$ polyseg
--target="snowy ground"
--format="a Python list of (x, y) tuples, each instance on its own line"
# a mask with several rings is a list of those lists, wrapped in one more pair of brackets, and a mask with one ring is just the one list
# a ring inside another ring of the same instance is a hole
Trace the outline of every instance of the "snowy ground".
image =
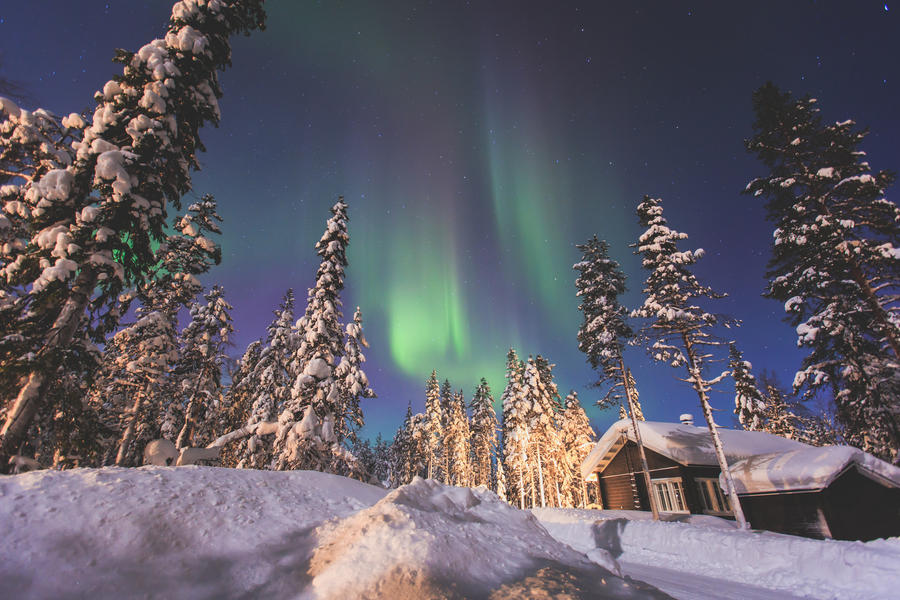
[(371, 598), (411, 599), (464, 598), (666, 598), (665, 594), (646, 584), (615, 576), (619, 566), (606, 551), (594, 550), (589, 557), (552, 538), (532, 514), (511, 508), (490, 492), (448, 487), (423, 479), (391, 492), (337, 476), (311, 472), (269, 472), (201, 467), (146, 467), (138, 469), (47, 471), (0, 477), (0, 589), (4, 598), (279, 598), (328, 599)]
[(820, 541), (768, 532), (743, 532), (736, 530), (732, 522), (712, 517), (691, 515), (682, 522), (653, 522), (648, 512), (562, 509), (533, 509), (533, 513), (555, 538), (589, 555), (598, 547), (607, 550), (618, 560), (623, 573), (652, 584), (680, 600), (723, 599), (760, 600), (811, 598), (826, 600), (847, 598), (894, 599), (900, 586), (900, 537), (870, 542)]
[(312, 472), (270, 472), (199, 467), (146, 467), (138, 469), (47, 471), (0, 477), (0, 596), (4, 598), (286, 598), (319, 599), (380, 598), (420, 600), (467, 598), (665, 598), (644, 580), (680, 600), (712, 599), (771, 600), (793, 598), (895, 598), (900, 585), (900, 539), (865, 543), (823, 542), (775, 534), (737, 532), (731, 523), (711, 517), (689, 517), (689, 523), (654, 523), (646, 513), (549, 509), (518, 511), (485, 491), (448, 487), (422, 479), (392, 492), (340, 477)]

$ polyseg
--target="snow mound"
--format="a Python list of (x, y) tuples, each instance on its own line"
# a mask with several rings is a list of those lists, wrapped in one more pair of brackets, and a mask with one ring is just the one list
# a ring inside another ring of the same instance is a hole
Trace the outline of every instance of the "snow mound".
[(816, 540), (769, 532), (746, 532), (717, 524), (721, 519), (697, 520), (691, 523), (657, 522), (648, 519), (604, 518), (609, 511), (541, 509), (534, 511), (546, 529), (560, 541), (583, 552), (589, 552), (592, 545), (607, 550), (624, 564), (659, 565), (685, 573), (720, 579), (724, 582), (738, 582), (822, 600), (836, 600), (845, 598), (894, 599), (900, 586), (900, 538), (862, 542)]
[[(108, 468), (47, 471), (0, 477), (0, 578), (3, 598), (292, 598), (313, 599), (378, 598), (427, 600), (441, 598), (667, 598), (650, 585), (621, 578), (552, 538), (530, 513), (513, 509), (490, 492), (445, 486), (421, 479), (391, 492), (339, 476), (307, 471), (276, 472), (205, 467), (145, 467), (137, 469)], [(618, 568), (608, 556), (609, 567)]]
[(204, 467), (145, 467), (136, 469), (115, 468), (42, 471), (0, 478), (0, 526), (4, 537), (0, 549), (0, 578), (5, 598), (167, 598), (297, 597), (308, 583), (307, 561), (315, 540), (313, 530), (326, 519), (347, 516), (382, 499), (386, 490), (341, 477), (307, 471), (275, 472)]
[(583, 555), (555, 541), (530, 513), (515, 509), (488, 490), (451, 487), (417, 477), (412, 483), (394, 490), (373, 506), (343, 520), (326, 524), (317, 531), (319, 544), (312, 557), (309, 567), (316, 598), (328, 599), (359, 598), (474, 598), (555, 597), (566, 594), (573, 598), (637, 598), (665, 596), (646, 584), (625, 580), (618, 576), (619, 566), (607, 553), (601, 551), (606, 569), (591, 562)]

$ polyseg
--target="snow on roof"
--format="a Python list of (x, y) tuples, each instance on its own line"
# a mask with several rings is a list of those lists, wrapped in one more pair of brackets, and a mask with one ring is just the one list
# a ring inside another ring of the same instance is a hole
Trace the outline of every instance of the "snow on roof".
[[(718, 465), (709, 428), (676, 423), (641, 421), (638, 424), (645, 447), (684, 465)], [(727, 460), (731, 463), (759, 454), (791, 451), (809, 447), (799, 442), (767, 433), (720, 428), (718, 430)], [(630, 419), (623, 419), (613, 424), (598, 441), (581, 466), (582, 475), (586, 477), (595, 470), (604, 468), (624, 444), (625, 439), (635, 441)]]
[(729, 467), (738, 494), (753, 494), (782, 491), (816, 490), (825, 489), (847, 469), (855, 466), (861, 473), (889, 487), (900, 488), (900, 469), (860, 450), (849, 446), (838, 446), (808, 447), (787, 452), (762, 454), (739, 461)]

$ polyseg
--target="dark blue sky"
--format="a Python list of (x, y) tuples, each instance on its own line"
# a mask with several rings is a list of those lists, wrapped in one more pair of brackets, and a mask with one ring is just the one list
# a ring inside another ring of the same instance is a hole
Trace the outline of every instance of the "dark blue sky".
[[(574, 337), (580, 320), (573, 286), (577, 244), (594, 234), (608, 241), (629, 276), (628, 304), (637, 305), (644, 275), (628, 246), (640, 233), (633, 210), (645, 193), (664, 198), (669, 225), (690, 235), (689, 245), (708, 251), (697, 270), (703, 281), (730, 296), (712, 308), (744, 321), (733, 335), (757, 371), (767, 368), (789, 383), (802, 358), (779, 304), (760, 297), (772, 230), (759, 201), (740, 194), (747, 181), (765, 171), (742, 147), (752, 128), (751, 92), (768, 79), (793, 92), (818, 97), (826, 120), (853, 119), (873, 130), (864, 145), (874, 169), (899, 166), (900, 30), (892, 7), (876, 2), (624, 3), (495, 2), (271, 2), (268, 30), (234, 43), (234, 67), (223, 75), (222, 126), (204, 132), (203, 171), (194, 178), (196, 194), (215, 193), (224, 217), (223, 262), (206, 280), (224, 284), (237, 326), (235, 354), (261, 335), (286, 287), (294, 287), (302, 303), (317, 266), (313, 249), (335, 197), (344, 194), (351, 208), (351, 244), (344, 312), (361, 305), (369, 343), (367, 371), (380, 398), (364, 403), (369, 433), (393, 434), (409, 400), (422, 409), (424, 381), (433, 368), (470, 396), (480, 376), (487, 377), (499, 401), (505, 353), (511, 344), (523, 355), (542, 353), (555, 363), (560, 390), (577, 389), (585, 405), (599, 397)], [(26, 93), (25, 107), (41, 106), (62, 114), (92, 109), (92, 95), (117, 69), (110, 61), (115, 47), (134, 50), (163, 32), (171, 1), (32, 0), (0, 6), (0, 76), (18, 83)], [(651, 364), (639, 349), (628, 350), (648, 419), (673, 421), (682, 411), (699, 415), (696, 397), (672, 368)], [(731, 388), (712, 399), (730, 424)], [(600, 431), (617, 416), (588, 411)]]

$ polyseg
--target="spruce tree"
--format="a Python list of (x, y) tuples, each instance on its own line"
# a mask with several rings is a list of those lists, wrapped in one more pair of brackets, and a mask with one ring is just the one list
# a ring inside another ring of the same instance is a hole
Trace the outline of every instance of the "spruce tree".
[(157, 299), (152, 297), (146, 303), (137, 309), (135, 322), (116, 333), (107, 345), (104, 354), (104, 372), (93, 390), (95, 405), (117, 434), (111, 441), (106, 461), (113, 461), (116, 466), (140, 466), (145, 444), (164, 435), (161, 426), (164, 421), (168, 384), (167, 374), (178, 358), (177, 336), (172, 317), (156, 303)]
[(609, 385), (604, 397), (598, 404), (602, 407), (612, 406), (623, 398), (620, 391), (625, 389), (625, 368), (623, 360), (624, 345), (633, 337), (633, 331), (626, 321), (627, 309), (617, 300), (625, 290), (625, 277), (618, 263), (609, 257), (607, 242), (598, 240), (595, 234), (587, 243), (575, 246), (582, 252), (582, 259), (572, 267), (580, 273), (575, 282), (578, 297), (582, 300), (578, 308), (583, 314), (583, 322), (578, 332), (579, 349), (587, 356), (588, 363), (598, 374), (597, 386)]
[[(122, 75), (112, 78), (95, 97), (98, 104), (88, 125), (77, 114), (59, 122), (64, 134), (77, 138), (71, 149), (42, 164), (27, 178), (18, 177), (2, 188), (2, 214), (17, 213), (14, 244), (5, 243), (0, 261), (4, 290), (15, 289), (19, 299), (11, 313), (37, 310), (31, 335), (43, 341), (34, 359), (22, 373), (22, 383), (14, 397), (5, 398), (5, 422), (0, 430), (0, 464), (17, 449), (48, 395), (47, 389), (88, 308), (114, 320), (118, 294), (126, 287), (141, 283), (156, 261), (154, 244), (164, 239), (168, 202), (178, 207), (181, 197), (191, 189), (190, 171), (197, 167), (197, 151), (204, 149), (197, 133), (206, 122), (218, 123), (221, 91), (216, 74), (231, 62), (229, 36), (263, 27), (265, 17), (261, 0), (244, 0), (231, 2), (177, 2), (173, 8), (165, 38), (152, 41), (135, 53), (118, 51), (115, 60), (124, 65)], [(11, 147), (12, 161), (19, 163), (30, 150), (17, 132), (22, 111), (5, 101), (0, 120), (0, 148), (5, 148), (0, 163), (7, 164)], [(52, 137), (57, 134), (45, 128), (43, 132)]]
[(390, 452), (390, 446), (382, 437), (380, 433), (376, 437), (375, 443), (372, 449), (374, 461), (374, 469), (373, 474), (380, 484), (385, 485), (389, 484), (392, 473), (392, 468)]
[(501, 438), (503, 467), (506, 475), (507, 496), (523, 510), (526, 504), (525, 495), (531, 475), (527, 465), (527, 449), (529, 441), (529, 428), (527, 418), (528, 410), (524, 396), (523, 367), (514, 349), (510, 348), (507, 356), (506, 375), (506, 386), (501, 398), (502, 406)]
[(335, 371), (335, 375), (341, 383), (341, 402), (338, 414), (335, 421), (335, 432), (339, 442), (346, 437), (355, 437), (356, 431), (364, 425), (363, 415), (359, 403), (360, 398), (376, 398), (375, 392), (369, 387), (369, 380), (362, 368), (365, 358), (362, 352), (362, 347), (368, 347), (362, 328), (362, 321), (361, 310), (357, 307), (352, 322), (346, 326), (346, 341), (344, 345), (344, 354)]
[[(251, 376), (259, 362), (262, 346), (261, 340), (257, 340), (250, 343), (238, 363), (237, 367), (232, 376), (232, 381), (225, 396), (224, 431), (233, 431), (245, 425), (249, 419), (253, 393), (253, 380)], [(236, 468), (240, 459), (239, 454), (240, 444), (233, 443), (224, 447), (220, 453), (220, 459), (223, 466)]]
[(225, 300), (223, 288), (215, 286), (205, 296), (205, 304), (196, 303), (190, 308), (191, 321), (180, 334), (180, 353), (173, 375), (174, 390), (184, 409), (184, 422), (176, 440), (176, 448), (203, 446), (213, 441), (217, 433), (224, 430), (225, 424), (221, 377), (222, 369), (227, 357), (225, 352), (234, 329), (230, 315), (231, 305)]
[(470, 406), (471, 414), (472, 479), (471, 486), (483, 485), (491, 487), (494, 478), (493, 457), (497, 443), (497, 435), (498, 423), (490, 388), (486, 380), (482, 378), (474, 393)]
[(346, 250), (349, 243), (347, 206), (341, 196), (333, 207), (324, 233), (316, 245), (316, 250), (321, 259), (314, 286), (309, 290), (306, 311), (296, 325), (301, 336), (295, 356), (297, 376), (291, 389), (291, 395), (279, 415), (280, 427), (275, 440), (277, 469), (315, 468), (339, 471), (351, 468), (339, 446), (322, 440), (315, 445), (323, 445), (327, 448), (311, 453), (311, 441), (304, 435), (300, 424), (307, 413), (307, 407), (312, 407), (311, 419), (322, 423), (329, 421), (333, 424), (341, 414), (341, 382), (334, 372), (343, 353), (343, 332), (339, 322), (342, 317), (340, 294), (344, 286), (344, 270), (347, 265)]
[(443, 460), (441, 452), (444, 421), (443, 409), (441, 401), (441, 391), (434, 369), (426, 384), (425, 419), (425, 448), (426, 452), (424, 459), (426, 466), (426, 477), (430, 479), (440, 479)]
[[(240, 391), (244, 389), (251, 399), (246, 425), (251, 425), (276, 421), (281, 410), (290, 397), (291, 378), (289, 366), (295, 354), (295, 342), (292, 330), (294, 318), (294, 297), (292, 289), (288, 289), (267, 330), (265, 345), (241, 382)], [(237, 451), (239, 468), (269, 469), (274, 456), (272, 439), (256, 432), (241, 442)]]
[(565, 451), (564, 457), (566, 462), (566, 479), (564, 487), (567, 506), (586, 506), (586, 484), (581, 475), (581, 465), (591, 450), (596, 437), (585, 411), (581, 406), (576, 391), (572, 390), (566, 398), (564, 411), (562, 415), (562, 438)]
[(599, 376), (596, 386), (608, 385), (606, 395), (597, 404), (604, 408), (622, 400), (622, 391), (632, 419), (633, 430), (639, 451), (644, 478), (654, 519), (658, 519), (656, 499), (652, 493), (649, 470), (640, 430), (637, 423), (643, 416), (637, 401), (636, 390), (624, 361), (624, 347), (635, 334), (626, 320), (628, 311), (619, 301), (619, 296), (625, 292), (625, 276), (618, 263), (609, 257), (607, 243), (593, 236), (587, 243), (576, 247), (583, 252), (582, 259), (572, 267), (580, 273), (576, 281), (577, 294), (582, 301), (579, 307), (583, 314), (584, 321), (578, 333), (579, 349), (586, 354), (589, 363)]
[(794, 98), (769, 82), (754, 93), (755, 135), (745, 144), (771, 172), (748, 183), (746, 192), (766, 198), (768, 217), (775, 225), (766, 296), (784, 303), (787, 321), (796, 328), (799, 346), (809, 349), (793, 385), (808, 398), (828, 390), (834, 395), (836, 414), (849, 442), (888, 461), (900, 461), (900, 292), (900, 209), (884, 195), (896, 176), (888, 171), (873, 172), (860, 147), (868, 132), (859, 130), (852, 120), (826, 125), (813, 98)]
[(743, 355), (732, 342), (729, 346), (729, 363), (732, 378), (735, 384), (735, 411), (741, 425), (745, 430), (754, 431), (761, 429), (766, 403), (757, 386), (756, 380), (751, 371), (752, 365), (747, 361), (743, 361)]
[(645, 417), (642, 411), (642, 406), (640, 402), (640, 396), (636, 386), (636, 382), (630, 368), (626, 368), (625, 379), (626, 385), (630, 391), (632, 403), (631, 404), (633, 408), (636, 420), (640, 421), (644, 421)]
[(451, 476), (450, 469), (450, 465), (452, 450), (449, 445), (446, 433), (448, 431), (452, 419), (453, 401), (454, 396), (451, 384), (446, 378), (440, 387), (441, 416), (442, 414), (441, 432), (438, 438), (439, 450), (438, 450), (441, 457), (441, 463), (439, 480), (446, 484), (450, 484)]
[(410, 431), (412, 416), (411, 402), (409, 403), (407, 409), (402, 425), (396, 432), (390, 447), (391, 465), (391, 474), (390, 487), (397, 487), (409, 482), (414, 475), (413, 462), (410, 455), (411, 438)]
[(709, 394), (712, 386), (727, 375), (727, 371), (712, 379), (705, 376), (706, 365), (713, 356), (709, 350), (720, 344), (713, 338), (712, 330), (722, 319), (695, 304), (700, 301), (720, 298), (724, 295), (700, 284), (690, 268), (704, 254), (702, 250), (678, 251), (677, 241), (687, 239), (688, 235), (668, 228), (661, 201), (646, 196), (637, 208), (638, 221), (646, 229), (635, 246), (642, 259), (642, 266), (649, 272), (643, 291), (645, 295), (643, 304), (631, 315), (648, 320), (642, 331), (642, 336), (651, 342), (647, 352), (656, 361), (687, 369), (687, 381), (696, 392), (714, 444), (716, 455), (737, 522), (743, 530), (748, 526), (739, 502), (709, 402)]
[(466, 406), (462, 389), (452, 396), (449, 409), (449, 414), (445, 431), (446, 449), (448, 461), (448, 473), (446, 482), (451, 485), (469, 487), (471, 474), (470, 451), (471, 453), (470, 438), (471, 432), (468, 418), (466, 414)]

